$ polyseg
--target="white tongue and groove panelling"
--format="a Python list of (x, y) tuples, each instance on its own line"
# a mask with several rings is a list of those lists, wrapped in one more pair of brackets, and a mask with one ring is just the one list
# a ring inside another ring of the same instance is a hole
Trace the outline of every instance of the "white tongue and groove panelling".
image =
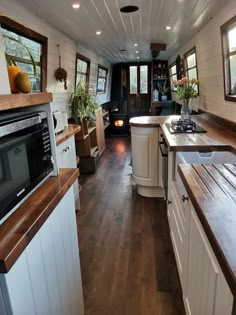
[[(68, 108), (68, 104), (71, 94), (74, 90), (75, 82), (75, 75), (76, 53), (78, 49), (76, 40), (71, 39), (71, 37), (65, 34), (63, 29), (62, 31), (55, 28), (55, 26), (50, 25), (50, 21), (46, 22), (43, 18), (39, 17), (38, 12), (33, 13), (28, 9), (15, 0), (10, 1), (6, 0), (1, 0), (0, 5), (0, 13), (8, 15), (20, 23), (47, 37), (48, 39), (48, 65), (47, 88), (47, 92), (53, 92), (53, 110)], [(92, 76), (91, 81), (95, 85), (97, 78), (97, 63), (100, 63), (109, 68), (109, 78), (111, 74), (110, 65), (102, 58), (97, 58), (96, 54), (86, 49), (84, 52), (85, 55), (89, 55), (91, 59), (91, 72)], [(55, 80), (54, 73), (59, 65), (59, 60), (57, 44), (60, 44), (61, 60), (61, 65), (67, 72), (68, 78), (67, 83), (68, 89), (64, 91), (64, 84)], [(8, 81), (7, 72), (4, 76), (1, 70), (1, 89), (3, 89), (2, 94), (9, 94)], [(110, 87), (108, 83), (107, 93), (98, 98), (100, 104), (109, 100), (110, 91)], [(0, 64), (5, 67), (5, 58), (3, 58), (3, 50), (0, 39), (0, 45), (2, 49), (2, 54), (0, 57)], [(63, 26), (64, 20), (62, 13), (58, 13), (61, 17), (61, 22)], [(35, 4), (35, 10), (41, 6), (40, 2)], [(51, 10), (59, 12), (52, 7)], [(82, 47), (80, 52), (83, 54)]]
[(102, 65), (108, 69), (108, 73), (107, 84), (106, 93), (104, 94), (97, 95), (97, 100), (99, 104), (102, 104), (106, 102), (110, 101), (111, 78), (112, 76), (112, 68), (111, 64), (104, 59), (105, 58), (100, 57), (90, 50), (80, 45), (78, 45), (78, 53), (90, 59), (90, 77), (89, 84), (92, 88), (96, 90), (97, 84), (98, 64)]
[[(159, 53), (161, 58), (168, 59), (174, 52), (178, 48), (183, 45), (207, 23), (209, 19), (222, 9), (231, 0), (134, 0), (130, 1), (124, 0), (80, 0), (80, 9), (76, 10), (72, 9), (72, 1), (64, 0), (18, 0), (18, 2), (37, 14), (72, 38), (93, 50), (95, 54), (101, 55), (112, 63), (131, 61), (136, 61), (136, 56), (134, 44), (136, 41), (139, 45), (138, 50), (139, 50), (140, 60), (151, 60), (150, 45), (151, 42), (167, 43), (167, 51)], [(121, 13), (119, 9), (126, 5), (135, 5), (139, 7), (139, 10), (131, 14)], [(172, 26), (172, 31), (166, 31), (166, 25)], [(97, 30), (101, 30), (103, 35), (99, 36), (95, 34)], [(120, 49), (126, 49), (126, 52), (120, 52)]]
[[(169, 60), (169, 64), (176, 59), (177, 55), (181, 56), (194, 46), (196, 47), (198, 71), (198, 75), (200, 82), (199, 88), (200, 93), (198, 99), (193, 100), (194, 107), (195, 111), (197, 107), (204, 109), (216, 115), (232, 121), (236, 122), (236, 103), (227, 101), (224, 100), (224, 82), (223, 73), (222, 52), (220, 26), (236, 15), (236, 10), (235, 1), (233, 0), (226, 4), (197, 34), (180, 49), (173, 54)], [(173, 99), (177, 98), (174, 92), (172, 94)]]
[[(47, 91), (53, 93), (54, 99), (68, 99), (70, 95), (74, 88), (75, 74), (75, 62), (77, 46), (76, 42), (46, 22), (42, 19), (31, 12), (16, 1), (0, 0), (0, 12), (8, 15), (13, 18), (18, 22), (47, 37), (48, 39), (48, 66), (47, 87)], [(58, 51), (57, 44), (60, 44), (61, 53), (62, 61), (62, 65), (66, 70), (68, 74), (68, 89), (66, 92), (64, 89), (63, 83), (56, 81), (54, 77), (54, 72), (58, 66)]]

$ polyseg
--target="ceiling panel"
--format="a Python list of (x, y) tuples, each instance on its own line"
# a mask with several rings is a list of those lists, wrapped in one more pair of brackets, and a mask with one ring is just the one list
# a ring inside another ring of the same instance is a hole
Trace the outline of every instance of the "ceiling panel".
[[(81, 5), (79, 10), (75, 10), (71, 7), (73, 0), (16, 0), (21, 4), (76, 41), (107, 59), (112, 63), (133, 61), (137, 60), (135, 50), (139, 51), (140, 60), (151, 60), (150, 43), (153, 42), (167, 43), (167, 50), (159, 55), (161, 59), (168, 59), (179, 47), (183, 45), (212, 17), (230, 0), (120, 0), (79, 0)], [(120, 12), (119, 8), (125, 5), (138, 5), (139, 11), (129, 14)], [(94, 33), (98, 30), (102, 30), (102, 35), (98, 36)], [(165, 28), (167, 24), (173, 28), (168, 32)], [(136, 41), (139, 45), (137, 48), (133, 46)], [(121, 49), (126, 49), (126, 52), (120, 52)]]

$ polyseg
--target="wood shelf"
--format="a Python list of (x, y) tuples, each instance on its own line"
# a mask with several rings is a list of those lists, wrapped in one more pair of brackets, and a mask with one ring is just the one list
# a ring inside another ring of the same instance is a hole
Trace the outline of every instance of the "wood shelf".
[(0, 95), (0, 102), (1, 106), (0, 107), (0, 111), (9, 109), (27, 107), (31, 106), (44, 104), (49, 103), (53, 101), (52, 94), (53, 93), (41, 92), (39, 93), (28, 93), (26, 94), (22, 93), (18, 93), (6, 95)]
[(96, 126), (92, 126), (94, 127), (89, 127), (88, 130), (88, 134), (92, 133), (95, 129), (96, 131)]
[(98, 150), (98, 146), (95, 146), (90, 148), (91, 155), (95, 154), (93, 153)]
[(109, 125), (110, 127), (110, 123), (108, 123), (104, 125), (104, 131)]
[(109, 114), (109, 111), (104, 111), (106, 112), (103, 112), (102, 116), (104, 117), (105, 116)]

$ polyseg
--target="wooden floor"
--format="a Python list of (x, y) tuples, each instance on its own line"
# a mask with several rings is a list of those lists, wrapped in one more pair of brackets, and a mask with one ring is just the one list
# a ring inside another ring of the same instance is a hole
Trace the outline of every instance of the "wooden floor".
[(82, 185), (81, 198), (81, 210), (78, 215), (78, 220), (81, 266), (85, 306), (85, 315), (171, 315), (185, 314), (181, 294), (181, 290), (169, 234), (165, 203), (161, 199), (153, 198), (145, 198), (137, 195), (135, 186), (130, 175), (132, 170), (129, 164), (131, 159), (129, 138), (113, 138), (107, 140), (107, 148), (100, 160), (99, 167), (95, 175), (82, 175), (79, 180)]

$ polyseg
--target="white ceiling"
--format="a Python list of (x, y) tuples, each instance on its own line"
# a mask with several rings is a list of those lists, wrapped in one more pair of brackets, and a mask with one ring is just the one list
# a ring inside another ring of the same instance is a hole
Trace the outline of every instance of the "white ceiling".
[[(161, 52), (159, 56), (162, 59), (167, 59), (175, 53), (181, 45), (185, 44), (194, 34), (230, 0), (120, 0), (78, 0), (80, 7), (77, 11), (71, 7), (72, 3), (78, 1), (68, 0), (16, 0), (21, 4), (41, 17), (42, 17), (49, 23), (86, 47), (91, 49), (96, 53), (102, 56), (113, 63), (133, 61), (137, 61), (136, 56), (140, 56), (140, 61), (144, 61), (151, 60), (150, 45), (151, 42), (162, 43), (167, 43), (167, 48), (166, 52)], [(139, 7), (139, 10), (133, 13), (121, 13), (119, 8), (126, 5), (135, 5)], [(170, 25), (173, 29), (169, 32), (165, 29), (166, 25)], [(99, 36), (95, 34), (97, 30), (101, 30), (103, 34)], [(134, 47), (134, 43), (138, 43), (138, 48)], [(120, 52), (120, 49), (126, 49), (126, 52)], [(137, 49), (140, 54), (135, 54)]]

